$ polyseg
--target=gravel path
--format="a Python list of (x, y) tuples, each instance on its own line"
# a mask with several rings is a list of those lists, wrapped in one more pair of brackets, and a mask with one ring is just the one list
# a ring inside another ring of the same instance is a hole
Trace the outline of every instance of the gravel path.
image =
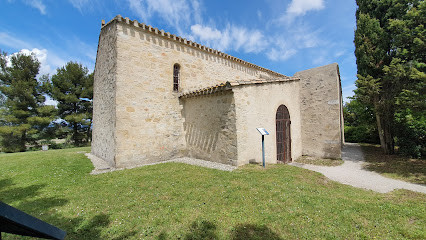
[[(155, 163), (139, 165), (128, 168), (127, 169), (144, 166), (160, 164), (170, 162), (176, 162), (199, 166), (209, 168), (216, 169), (224, 171), (233, 171), (238, 167), (229, 165), (213, 162), (187, 157), (182, 158), (178, 158), (166, 161)], [(103, 160), (95, 156), (90, 153), (85, 154), (92, 162), (95, 168), (91, 173), (95, 175), (97, 174), (126, 169), (124, 168), (115, 168), (111, 166)]]
[(355, 144), (346, 143), (342, 151), (342, 158), (344, 161), (343, 165), (333, 167), (319, 166), (306, 164), (294, 163), (290, 163), (290, 165), (301, 167), (307, 169), (321, 173), (330, 179), (338, 182), (360, 188), (367, 189), (382, 193), (386, 193), (394, 190), (395, 189), (406, 189), (423, 193), (426, 193), (426, 186), (410, 183), (381, 176), (381, 175), (375, 172), (368, 171), (363, 169), (362, 166), (364, 162), (364, 156), (360, 146)]

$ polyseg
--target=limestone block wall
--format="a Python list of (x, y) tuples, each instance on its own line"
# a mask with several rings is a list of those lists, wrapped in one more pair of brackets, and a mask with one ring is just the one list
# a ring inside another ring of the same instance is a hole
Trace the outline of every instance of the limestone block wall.
[(265, 161), (268, 163), (277, 163), (276, 134), (276, 112), (279, 106), (283, 104), (288, 108), (291, 120), (291, 153), (292, 159), (296, 159), (301, 156), (302, 152), (301, 125), (301, 120), (299, 98), (299, 92), (300, 88), (298, 79), (293, 81), (238, 86), (233, 88), (235, 101), (237, 134), (238, 156), (238, 165), (243, 165), (249, 163), (249, 161), (262, 162), (261, 136), (256, 128), (263, 127), (271, 134), (265, 137)]
[(173, 65), (177, 62), (180, 66), (180, 92), (193, 89), (198, 89), (224, 82), (230, 79), (247, 79), (272, 76), (270, 72), (253, 68), (242, 63), (238, 63), (214, 53), (203, 50), (199, 47), (191, 46), (163, 36), (153, 29), (149, 31), (143, 29), (140, 25), (130, 24), (122, 19), (115, 23), (117, 27), (116, 59), (117, 63), (116, 92), (116, 111), (115, 134), (116, 152), (115, 159), (117, 167), (123, 167), (159, 161), (181, 156), (185, 153), (186, 145), (184, 123), (182, 116), (182, 106), (179, 102), (178, 93), (173, 92)]
[(182, 98), (185, 134), (186, 143), (188, 156), (221, 163), (233, 165), (237, 165), (237, 142), (235, 116), (235, 105), (232, 91), (228, 91), (214, 94), (187, 98)]
[(96, 62), (94, 78), (94, 93), (93, 106), (95, 110), (93, 114), (92, 154), (103, 159), (108, 162), (111, 166), (115, 166), (115, 127), (116, 119), (115, 109), (116, 101), (115, 94), (116, 86), (115, 88), (117, 70), (116, 61), (117, 54), (115, 45), (117, 38), (116, 24), (112, 24), (102, 29), (99, 39), (98, 52)]
[(341, 149), (343, 141), (343, 124), (342, 103), (341, 86), (338, 65), (335, 63), (328, 65), (295, 73), (295, 77), (301, 78), (301, 94), (300, 98), (301, 102), (302, 138), (303, 150), (303, 155), (306, 155), (329, 158), (341, 158)]

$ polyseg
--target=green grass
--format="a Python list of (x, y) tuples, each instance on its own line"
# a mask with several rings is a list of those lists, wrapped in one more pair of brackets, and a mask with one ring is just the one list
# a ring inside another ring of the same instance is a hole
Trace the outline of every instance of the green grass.
[(365, 157), (366, 163), (364, 166), (365, 169), (376, 172), (388, 177), (405, 181), (420, 184), (426, 184), (426, 159), (413, 159), (406, 157), (398, 155), (384, 155), (379, 145), (375, 145), (363, 144), (362, 148)]
[[(399, 190), (385, 195), (351, 187), (331, 181), (317, 173), (286, 165), (272, 165), (265, 169), (259, 166), (248, 165), (233, 172), (225, 172), (177, 163), (167, 163), (96, 175), (88, 175), (93, 167), (84, 154), (89, 148), (70, 149), (10, 154), (2, 154), (0, 158), (0, 200), (67, 231), (67, 239), (334, 239), (426, 239), (426, 200), (423, 194)], [(4, 239), (22, 239), (16, 236), (3, 234)]]
[(295, 162), (299, 163), (316, 165), (323, 166), (338, 166), (343, 164), (345, 162), (341, 159), (326, 159), (318, 158), (307, 156), (302, 156), (295, 160)]

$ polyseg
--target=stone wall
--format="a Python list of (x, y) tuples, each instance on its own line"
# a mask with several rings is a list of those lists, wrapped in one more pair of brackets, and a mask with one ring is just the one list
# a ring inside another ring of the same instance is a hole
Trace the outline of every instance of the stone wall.
[(203, 88), (225, 82), (230, 79), (249, 79), (273, 76), (268, 72), (264, 72), (204, 50), (165, 38), (153, 32), (148, 32), (139, 27), (122, 22), (117, 24), (118, 28), (117, 37), (117, 69), (116, 92), (116, 155), (115, 159), (117, 166), (123, 167), (159, 161), (181, 156), (185, 153), (186, 145), (185, 138), (184, 121), (182, 117), (182, 106), (179, 102), (179, 93), (173, 91), (173, 65), (177, 62), (180, 66), (180, 92)]
[[(275, 112), (281, 104), (287, 105), (291, 116), (292, 158), (295, 159), (303, 153), (310, 155), (332, 157), (340, 157), (340, 150), (343, 126), (340, 85), (336, 64), (296, 73), (303, 81), (292, 80), (287, 82), (267, 83), (233, 87), (231, 92), (221, 95), (202, 96), (178, 99), (181, 93), (200, 89), (233, 80), (265, 79), (283, 77), (282, 75), (208, 48), (142, 24), (118, 17), (102, 27), (100, 36), (95, 74), (94, 97), (94, 117), (92, 153), (117, 167), (125, 167), (161, 161), (187, 155), (234, 165), (246, 164), (251, 160), (261, 162), (260, 136), (255, 127), (265, 127), (272, 134), (266, 137), (267, 162), (276, 163), (275, 122)], [(180, 81), (179, 92), (173, 92), (173, 67), (176, 63), (180, 65)]]
[(188, 156), (221, 163), (233, 165), (237, 165), (237, 141), (235, 119), (235, 105), (232, 91), (227, 91), (214, 94), (187, 98), (182, 98), (184, 122), (186, 146), (187, 146)]
[(340, 79), (337, 63), (324, 66), (295, 73), (295, 77), (301, 78), (301, 107), (302, 133), (303, 155), (307, 155), (319, 157), (332, 158), (341, 158), (341, 149), (343, 141), (343, 125), (342, 102)]
[(95, 110), (93, 114), (92, 154), (103, 159), (108, 162), (111, 166), (115, 166), (115, 126), (116, 120), (115, 109), (116, 103), (115, 98), (116, 70), (117, 68), (116, 63), (117, 51), (116, 53), (117, 28), (116, 24), (112, 24), (102, 29), (99, 39), (98, 50), (95, 69), (94, 80), (94, 93), (93, 106)]
[(276, 132), (275, 118), (278, 107), (283, 104), (288, 108), (291, 120), (291, 153), (292, 159), (296, 159), (302, 155), (301, 129), (301, 123), (299, 97), (299, 92), (300, 88), (298, 79), (291, 81), (272, 83), (245, 85), (239, 86), (233, 88), (235, 100), (236, 112), (236, 116), (238, 155), (238, 165), (244, 165), (251, 161), (256, 162), (262, 162), (261, 136), (256, 128), (264, 128), (271, 134), (265, 137), (265, 161), (268, 163), (277, 163)]

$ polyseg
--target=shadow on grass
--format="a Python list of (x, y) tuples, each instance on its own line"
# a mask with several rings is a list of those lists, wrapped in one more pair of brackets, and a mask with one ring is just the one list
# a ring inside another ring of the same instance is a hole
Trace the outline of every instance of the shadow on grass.
[[(262, 225), (248, 224), (238, 224), (232, 231), (228, 239), (237, 240), (258, 240), (256, 239), (280, 240), (282, 239), (278, 234), (274, 232), (266, 226)], [(204, 220), (195, 220), (189, 227), (186, 234), (184, 235), (183, 239), (188, 240), (212, 240), (220, 238), (217, 233), (217, 228), (216, 224), (210, 221)], [(158, 235), (157, 239), (162, 240), (169, 239), (166, 232), (163, 231)]]
[(426, 184), (426, 159), (410, 159), (410, 158), (398, 155), (384, 155), (380, 147), (376, 146), (361, 146), (364, 153), (365, 160), (367, 163), (364, 169), (377, 172), (383, 174), (390, 174), (386, 176), (388, 176), (410, 182), (420, 184)]
[(189, 232), (185, 235), (184, 239), (189, 240), (203, 240), (201, 239), (210, 240), (216, 239), (218, 238), (216, 232), (216, 225), (213, 223), (209, 221), (203, 220), (199, 221), (194, 221), (191, 225), (189, 229)]
[(252, 224), (240, 224), (242, 225), (237, 225), (237, 227), (233, 231), (231, 235), (231, 239), (236, 240), (259, 240), (263, 239), (276, 240), (280, 240), (282, 239), (278, 234), (274, 232), (266, 226), (260, 226)]
[[(43, 184), (37, 184), (25, 187), (16, 187), (12, 180), (8, 179), (2, 179), (0, 182), (0, 200), (22, 211), (59, 228), (67, 232), (67, 236), (66, 239), (105, 239), (101, 232), (110, 225), (111, 221), (110, 216), (102, 213), (89, 218), (81, 216), (75, 217), (66, 217), (61, 215), (56, 212), (55, 208), (66, 205), (69, 201), (63, 198), (47, 197), (40, 197), (40, 190), (47, 186)], [(132, 232), (124, 233), (112, 239), (125, 239), (133, 236), (137, 233), (133, 231)], [(22, 239), (22, 236), (9, 234), (4, 234), (3, 239)]]

